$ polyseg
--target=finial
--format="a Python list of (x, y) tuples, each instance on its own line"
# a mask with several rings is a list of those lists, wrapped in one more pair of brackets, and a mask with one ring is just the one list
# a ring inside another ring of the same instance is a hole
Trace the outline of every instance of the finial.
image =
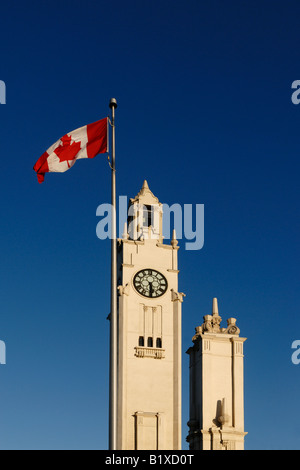
[(122, 237), (123, 240), (127, 240), (129, 237), (128, 231), (127, 228), (127, 223), (124, 223), (124, 229)]
[(110, 108), (117, 108), (117, 102), (115, 98), (111, 98), (109, 105)]
[(217, 298), (213, 298), (213, 302), (212, 313), (214, 315), (219, 315), (218, 307), (218, 303)]
[(147, 181), (148, 180), (144, 180), (143, 186), (142, 189), (149, 189), (149, 187)]
[(178, 242), (176, 238), (176, 231), (174, 228), (173, 233), (173, 234), (171, 242), (172, 247), (175, 248), (178, 244)]

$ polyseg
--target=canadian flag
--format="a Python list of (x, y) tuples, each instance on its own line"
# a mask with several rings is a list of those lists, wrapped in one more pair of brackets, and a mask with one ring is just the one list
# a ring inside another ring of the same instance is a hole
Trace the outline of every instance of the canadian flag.
[(77, 159), (90, 158), (94, 158), (97, 154), (108, 152), (108, 118), (106, 118), (87, 125), (66, 134), (49, 148), (39, 159), (33, 167), (34, 171), (36, 171), (39, 183), (43, 182), (45, 178), (45, 173), (50, 172), (64, 172), (71, 168), (75, 163)]

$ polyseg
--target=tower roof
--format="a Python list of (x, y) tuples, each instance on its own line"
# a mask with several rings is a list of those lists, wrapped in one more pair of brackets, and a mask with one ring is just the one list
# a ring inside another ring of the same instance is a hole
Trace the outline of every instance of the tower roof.
[(143, 186), (135, 198), (130, 199), (131, 204), (132, 203), (136, 202), (140, 202), (143, 204), (150, 204), (148, 205), (155, 204), (159, 204), (159, 200), (158, 199), (152, 192), (149, 188), (149, 186), (147, 180), (144, 180)]

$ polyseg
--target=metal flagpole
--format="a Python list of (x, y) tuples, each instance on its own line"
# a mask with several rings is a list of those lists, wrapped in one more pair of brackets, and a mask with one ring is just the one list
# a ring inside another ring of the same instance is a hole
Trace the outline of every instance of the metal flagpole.
[(109, 105), (111, 109), (112, 140), (111, 145), (111, 165), (112, 173), (111, 196), (112, 209), (111, 240), (111, 301), (110, 324), (110, 386), (109, 409), (109, 450), (116, 450), (117, 442), (117, 250), (116, 217), (116, 176), (115, 153), (115, 110), (117, 107), (117, 102), (115, 98), (112, 98)]

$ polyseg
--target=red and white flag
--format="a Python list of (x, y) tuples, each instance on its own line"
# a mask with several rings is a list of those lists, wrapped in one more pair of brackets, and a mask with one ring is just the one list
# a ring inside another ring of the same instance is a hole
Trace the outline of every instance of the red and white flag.
[(39, 159), (33, 168), (36, 171), (39, 183), (43, 182), (45, 177), (45, 173), (50, 172), (65, 172), (74, 165), (77, 159), (90, 158), (94, 158), (97, 154), (108, 152), (108, 118), (106, 118), (87, 125), (66, 134), (49, 148)]

